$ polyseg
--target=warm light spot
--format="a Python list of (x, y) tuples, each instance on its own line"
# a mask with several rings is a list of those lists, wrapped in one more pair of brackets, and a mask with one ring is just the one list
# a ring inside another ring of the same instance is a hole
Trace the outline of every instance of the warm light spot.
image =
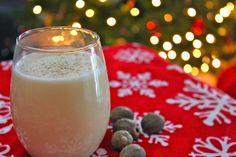
[(36, 14), (40, 14), (42, 11), (42, 7), (39, 5), (37, 5), (33, 7), (33, 13)]
[(209, 70), (209, 68), (208, 64), (204, 63), (201, 65), (201, 71), (206, 72), (210, 71)]
[(167, 51), (171, 50), (172, 48), (172, 44), (169, 42), (167, 41), (163, 43), (163, 49)]
[(218, 13), (215, 17), (215, 21), (218, 23), (222, 23), (223, 21), (223, 17), (219, 14)]
[(74, 22), (72, 25), (72, 27), (81, 28), (81, 24), (78, 22)]
[(207, 34), (206, 39), (207, 42), (211, 44), (215, 42), (215, 36), (212, 34)]
[(98, 0), (103, 3), (107, 1), (108, 0)]
[(208, 12), (207, 15), (207, 19), (209, 20), (213, 20), (214, 18), (214, 16), (212, 12)]
[(199, 69), (197, 67), (193, 67), (191, 73), (193, 76), (197, 76), (199, 73)]
[(228, 2), (226, 5), (227, 9), (228, 7), (230, 11), (234, 10), (234, 4), (232, 2)]
[(196, 39), (193, 41), (193, 47), (196, 48), (201, 48), (202, 46), (202, 42), (200, 40)]
[(225, 7), (223, 8), (221, 8), (220, 11), (220, 15), (224, 17), (228, 17), (230, 14), (230, 10), (229, 10)]
[(176, 56), (176, 52), (173, 50), (172, 50), (167, 53), (169, 54), (167, 54), (169, 59), (175, 59), (177, 55)]
[(167, 59), (167, 54), (163, 51), (161, 51), (158, 53), (160, 57), (164, 58), (162, 59)]
[(133, 16), (138, 16), (140, 14), (140, 10), (137, 8), (133, 8), (130, 10), (130, 14)]
[(92, 9), (87, 9), (85, 13), (86, 16), (90, 18), (94, 16), (95, 15), (95, 11)]
[(151, 30), (156, 28), (156, 23), (153, 21), (148, 21), (146, 24), (147, 29)]
[(181, 43), (182, 39), (180, 35), (179, 34), (175, 34), (172, 39), (174, 43), (179, 44)]
[(221, 36), (225, 36), (227, 32), (225, 28), (224, 27), (220, 27), (217, 29), (217, 33)]
[(206, 56), (205, 55), (202, 59), (202, 62), (206, 63), (210, 63), (210, 58)]
[(185, 51), (184, 50), (181, 54), (181, 58), (185, 61), (188, 61), (190, 58), (190, 56), (189, 52)]
[(198, 49), (194, 49), (193, 52), (193, 56), (196, 58), (200, 58), (201, 56), (201, 51)]
[(190, 17), (192, 17), (196, 16), (196, 10), (193, 8), (188, 8), (187, 13)]
[(183, 70), (187, 73), (191, 73), (192, 69), (192, 66), (189, 64), (185, 64), (183, 69), (185, 69)]
[(161, 5), (161, 1), (159, 0), (152, 0), (152, 5), (155, 7), (159, 7)]
[(78, 35), (78, 32), (76, 30), (72, 30), (71, 29), (70, 34), (74, 36)]
[(156, 36), (151, 36), (150, 39), (151, 44), (155, 45), (159, 43), (159, 38)]
[(191, 32), (187, 32), (185, 35), (185, 37), (188, 41), (192, 41), (194, 38), (194, 34)]
[(82, 8), (86, 5), (85, 4), (84, 0), (77, 0), (75, 4), (77, 8)]
[(216, 68), (219, 68), (221, 65), (221, 61), (217, 58), (216, 58), (212, 60), (212, 66)]
[(209, 0), (206, 2), (206, 6), (208, 9), (212, 9), (214, 7), (214, 3), (210, 0)]
[(113, 17), (109, 17), (106, 22), (108, 22), (106, 23), (110, 26), (114, 26), (116, 23), (116, 19)]
[(172, 22), (173, 18), (171, 14), (168, 13), (164, 15), (164, 20), (167, 22)]
[(59, 36), (53, 36), (52, 39), (53, 42), (59, 42), (64, 41), (64, 37), (61, 35), (57, 35)]

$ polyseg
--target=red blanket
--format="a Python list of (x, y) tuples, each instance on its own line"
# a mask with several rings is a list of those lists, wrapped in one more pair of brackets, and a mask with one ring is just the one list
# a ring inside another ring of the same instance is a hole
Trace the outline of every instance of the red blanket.
[[(130, 107), (135, 113), (135, 121), (139, 124), (145, 114), (149, 112), (155, 112), (162, 115), (166, 120), (164, 129), (159, 135), (148, 135), (142, 132), (141, 138), (136, 142), (144, 147), (147, 153), (147, 157), (183, 157), (187, 156), (198, 157), (236, 157), (236, 101), (226, 94), (218, 89), (210, 87), (187, 74), (178, 66), (167, 62), (162, 59), (151, 50), (139, 44), (128, 44), (121, 46), (104, 47), (104, 51), (110, 83), (111, 97), (111, 105), (113, 109), (115, 106), (124, 105)], [(11, 156), (18, 157), (27, 156), (27, 153), (18, 140), (12, 124), (10, 112), (9, 91), (11, 72), (10, 73), (11, 61), (0, 62), (0, 157)], [(92, 157), (118, 157), (119, 153), (113, 150), (110, 143), (112, 132), (111, 124), (109, 125), (106, 134), (102, 143)]]

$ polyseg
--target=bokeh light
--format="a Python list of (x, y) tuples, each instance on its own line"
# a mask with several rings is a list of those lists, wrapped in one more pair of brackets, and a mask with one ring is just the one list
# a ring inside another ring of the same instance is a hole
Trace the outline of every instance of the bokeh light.
[(92, 9), (87, 9), (85, 13), (85, 14), (88, 18), (92, 18), (95, 14), (95, 11)]
[(187, 32), (185, 35), (185, 37), (188, 41), (192, 41), (194, 38), (194, 34), (191, 32)]
[(181, 58), (185, 61), (188, 61), (190, 58), (190, 56), (189, 52), (185, 51), (184, 50), (181, 54)]
[(196, 39), (193, 41), (193, 47), (196, 48), (201, 48), (202, 46), (202, 42), (200, 40)]
[(166, 59), (167, 59), (167, 54), (163, 51), (161, 51), (158, 53), (161, 58)]
[(218, 58), (214, 58), (212, 61), (212, 66), (215, 68), (219, 68), (221, 66), (221, 62)]
[(193, 52), (193, 56), (196, 58), (200, 58), (202, 53), (201, 52), (199, 49), (194, 49)]
[(204, 72), (208, 72), (209, 71), (209, 67), (208, 64), (204, 63), (201, 65), (201, 71)]
[(167, 51), (171, 50), (173, 46), (172, 46), (171, 42), (167, 41), (163, 43), (163, 49)]
[(182, 40), (181, 36), (179, 34), (175, 34), (175, 36), (174, 34), (172, 39), (175, 44), (180, 44)]
[(159, 7), (161, 5), (161, 1), (159, 0), (152, 0), (152, 5), (155, 7)]
[(140, 14), (140, 10), (137, 8), (133, 8), (130, 10), (130, 14), (133, 16), (138, 16)]
[(80, 9), (84, 7), (85, 5), (85, 1), (83, 0), (77, 0), (75, 4), (77, 8), (81, 8)]
[(177, 55), (175, 51), (174, 50), (170, 50), (167, 54), (168, 58), (172, 60), (176, 58)]
[(196, 16), (196, 10), (193, 8), (188, 8), (187, 13), (190, 17), (192, 17)]
[(207, 34), (206, 39), (207, 42), (211, 44), (215, 42), (215, 36), (212, 34)]
[(159, 38), (156, 36), (151, 36), (150, 39), (151, 44), (155, 45), (159, 43)]
[(33, 7), (33, 13), (36, 14), (40, 14), (42, 11), (42, 7), (39, 5), (37, 5)]
[(113, 17), (109, 17), (106, 22), (108, 22), (106, 23), (110, 26), (114, 26), (116, 23), (116, 19)]
[(191, 73), (192, 69), (192, 66), (189, 64), (185, 64), (183, 68), (183, 70), (187, 73)]

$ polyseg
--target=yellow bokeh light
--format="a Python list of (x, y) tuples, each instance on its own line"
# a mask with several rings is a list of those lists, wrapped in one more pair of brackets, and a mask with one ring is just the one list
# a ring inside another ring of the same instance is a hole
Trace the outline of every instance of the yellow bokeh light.
[(224, 17), (228, 17), (230, 14), (230, 10), (229, 10), (225, 7), (224, 7), (220, 9), (220, 15)]
[(170, 14), (168, 13), (164, 15), (164, 20), (167, 22), (172, 22), (173, 18), (174, 17)]
[(179, 34), (175, 34), (172, 39), (175, 44), (180, 44), (182, 40), (181, 36)]
[(206, 63), (210, 63), (210, 58), (208, 56), (204, 56), (202, 59), (202, 62)]
[(191, 32), (187, 32), (185, 35), (185, 37), (188, 41), (192, 41), (194, 38), (194, 34)]
[(64, 41), (64, 37), (61, 35), (57, 35), (59, 36), (53, 36), (52, 39), (53, 42), (59, 42)]
[(151, 36), (150, 39), (151, 44), (155, 45), (159, 43), (159, 38), (156, 36)]
[(85, 13), (86, 16), (90, 18), (91, 18), (95, 15), (95, 11), (92, 9), (87, 9)]
[(208, 64), (204, 63), (201, 65), (201, 71), (204, 72), (208, 72), (209, 71), (209, 67)]
[(192, 17), (196, 16), (196, 10), (193, 8), (188, 8), (187, 13), (190, 17)]
[(81, 28), (81, 24), (78, 22), (74, 22), (72, 25), (72, 27)]
[(130, 14), (133, 16), (138, 16), (140, 14), (140, 10), (137, 8), (133, 8), (130, 10)]
[(207, 19), (209, 20), (213, 20), (214, 18), (214, 14), (212, 12), (208, 12), (207, 15)]
[(152, 5), (155, 7), (159, 7), (161, 4), (161, 0), (152, 0)]
[(190, 58), (190, 56), (189, 52), (185, 51), (184, 50), (181, 54), (181, 58), (185, 61), (188, 61)]
[(189, 64), (185, 64), (183, 70), (187, 73), (191, 73), (192, 69), (192, 66)]
[(226, 36), (227, 32), (225, 28), (224, 27), (220, 27), (217, 29), (217, 33), (221, 36)]
[(176, 56), (176, 52), (173, 50), (172, 50), (167, 53), (169, 54), (167, 54), (169, 59), (175, 59), (177, 55)]
[(33, 7), (33, 13), (36, 14), (40, 14), (42, 11), (42, 7), (39, 5), (37, 5)]
[(194, 49), (193, 52), (193, 56), (196, 58), (200, 58), (201, 56), (201, 51), (198, 49)]
[(205, 5), (207, 5), (205, 6), (209, 9), (212, 9), (214, 7), (214, 3), (212, 1), (208, 0)]
[(212, 66), (215, 68), (219, 68), (221, 66), (221, 62), (218, 58), (214, 58), (212, 61)]
[(163, 49), (167, 51), (171, 50), (173, 46), (172, 46), (171, 42), (167, 41), (163, 43)]
[(196, 39), (193, 41), (193, 47), (196, 48), (201, 48), (202, 46), (202, 42), (200, 40)]
[(228, 7), (230, 11), (234, 10), (234, 4), (232, 2), (228, 2), (226, 5), (227, 9)]
[(103, 3), (107, 1), (108, 0), (98, 0)]
[(161, 58), (166, 59), (167, 59), (167, 54), (163, 51), (161, 51), (158, 53)]
[(193, 67), (191, 73), (193, 76), (197, 76), (199, 73), (199, 69), (197, 67)]
[(74, 36), (78, 35), (78, 32), (76, 30), (72, 30), (71, 29), (70, 34)]
[(218, 23), (222, 23), (223, 21), (223, 17), (219, 14), (218, 13), (215, 17), (215, 21)]
[(207, 42), (212, 44), (213, 43), (215, 42), (215, 36), (212, 34), (207, 34), (206, 39)]
[(75, 4), (77, 8), (83, 8), (85, 5), (85, 1), (83, 0), (77, 0)]
[(106, 22), (108, 22), (106, 23), (110, 26), (114, 26), (116, 23), (116, 19), (113, 17), (109, 17)]

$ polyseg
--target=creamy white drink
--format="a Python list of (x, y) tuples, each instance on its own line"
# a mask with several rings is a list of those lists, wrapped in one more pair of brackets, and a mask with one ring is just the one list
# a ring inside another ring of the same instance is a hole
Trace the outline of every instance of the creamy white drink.
[(55, 54), (32, 53), (21, 58), (13, 67), (11, 91), (12, 113), (15, 128), (21, 141), (29, 153), (34, 157), (88, 157), (97, 148), (105, 134), (109, 117), (110, 105), (110, 101), (109, 88), (105, 66), (101, 59), (86, 52), (74, 54), (67, 53)]

